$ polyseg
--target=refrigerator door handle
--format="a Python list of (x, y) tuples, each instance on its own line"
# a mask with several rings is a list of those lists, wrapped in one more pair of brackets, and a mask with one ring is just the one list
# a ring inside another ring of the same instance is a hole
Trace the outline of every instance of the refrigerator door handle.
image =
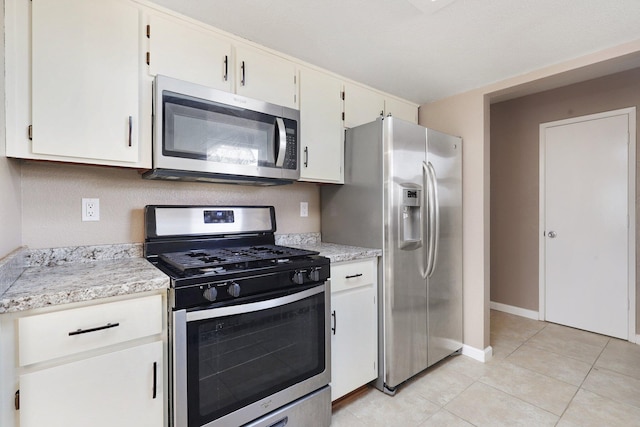
[(427, 271), (427, 277), (431, 277), (435, 269), (437, 261), (437, 256), (439, 248), (440, 214), (440, 209), (437, 184), (437, 178), (433, 165), (429, 162), (426, 166), (428, 173), (430, 186), (429, 191), (430, 200), (429, 207), (430, 216), (429, 255), (429, 259)]
[(431, 218), (429, 198), (430, 189), (429, 182), (429, 172), (426, 162), (422, 162), (422, 168), (423, 192), (422, 190), (423, 198), (420, 207), (420, 226), (421, 240), (426, 243), (422, 245), (422, 249), (420, 257), (420, 271), (421, 275), (425, 280), (428, 276), (428, 272), (430, 255), (430, 244), (427, 238), (427, 234), (431, 234), (430, 228)]

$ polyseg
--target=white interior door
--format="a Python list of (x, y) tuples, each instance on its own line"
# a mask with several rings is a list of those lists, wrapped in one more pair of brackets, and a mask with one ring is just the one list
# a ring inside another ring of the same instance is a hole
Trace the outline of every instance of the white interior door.
[(635, 158), (635, 144), (629, 146), (631, 121), (635, 130), (635, 112), (612, 112), (541, 125), (541, 175), (542, 231), (541, 252), (545, 253), (541, 267), (541, 294), (541, 312), (548, 321), (625, 339), (629, 339), (630, 313), (630, 261), (633, 246), (628, 221), (630, 213), (634, 216), (634, 198), (629, 196), (635, 179), (634, 160), (630, 161), (630, 151)]

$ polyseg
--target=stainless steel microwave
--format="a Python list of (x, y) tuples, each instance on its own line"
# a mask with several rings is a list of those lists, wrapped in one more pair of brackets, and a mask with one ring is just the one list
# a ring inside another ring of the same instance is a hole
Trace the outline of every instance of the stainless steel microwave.
[(159, 75), (154, 79), (153, 102), (153, 169), (143, 173), (144, 178), (200, 181), (266, 185), (273, 185), (291, 183), (299, 178), (299, 111), (168, 77)]

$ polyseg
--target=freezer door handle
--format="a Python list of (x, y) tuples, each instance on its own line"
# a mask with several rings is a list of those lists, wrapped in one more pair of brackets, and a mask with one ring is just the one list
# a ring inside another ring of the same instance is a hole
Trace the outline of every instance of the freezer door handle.
[(431, 277), (435, 269), (437, 261), (437, 256), (439, 248), (440, 212), (436, 173), (432, 163), (423, 163), (423, 167), (425, 172), (428, 177), (428, 182), (429, 186), (427, 191), (428, 195), (429, 233), (428, 256), (426, 273), (426, 277)]
[[(427, 236), (431, 234), (429, 229), (430, 223), (430, 219), (429, 192), (429, 174), (427, 164), (422, 161), (422, 175), (423, 193), (422, 191), (423, 199), (420, 208), (421, 217), (420, 226), (421, 240), (427, 243), (423, 245), (420, 257), (420, 272), (422, 277), (426, 279), (428, 275), (428, 267), (430, 254), (429, 249), (430, 245)], [(426, 210), (427, 215), (424, 214)]]

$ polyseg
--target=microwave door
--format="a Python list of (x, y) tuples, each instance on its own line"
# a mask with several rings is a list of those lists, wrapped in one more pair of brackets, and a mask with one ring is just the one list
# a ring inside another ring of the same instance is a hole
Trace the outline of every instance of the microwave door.
[[(282, 177), (277, 165), (278, 159), (283, 163), (286, 146), (275, 140), (281, 138), (279, 134), (284, 134), (284, 144), (286, 144), (286, 130), (279, 131), (277, 123), (272, 117), (249, 111), (223, 106), (189, 102), (165, 102), (162, 156), (166, 168), (192, 170), (211, 173), (277, 178)], [(281, 159), (276, 158), (281, 153)]]
[(217, 178), (248, 182), (254, 176), (259, 181), (266, 178), (280, 184), (299, 179), (298, 139), (299, 111), (286, 108), (158, 75), (154, 82), (154, 110), (153, 173), (145, 174), (149, 178), (185, 179), (213, 181)]

